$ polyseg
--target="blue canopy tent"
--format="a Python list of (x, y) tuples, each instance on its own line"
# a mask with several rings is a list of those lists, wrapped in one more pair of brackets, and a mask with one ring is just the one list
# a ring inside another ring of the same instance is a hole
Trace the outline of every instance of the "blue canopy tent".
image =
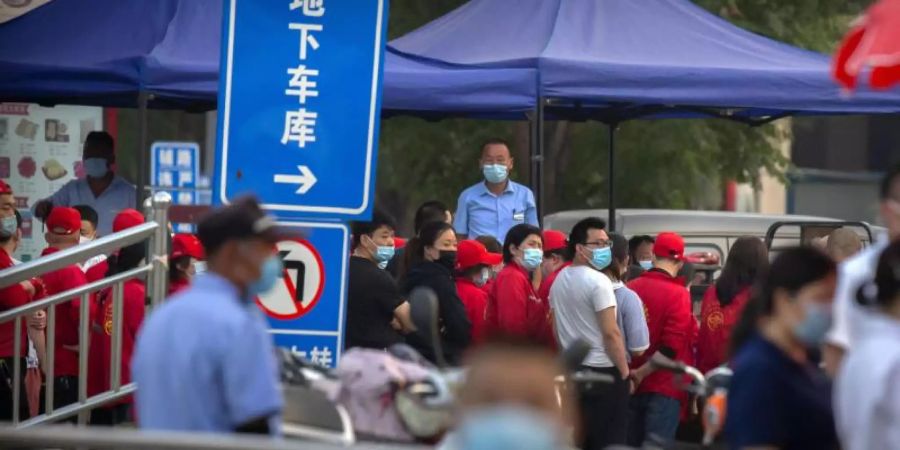
[[(0, 26), (0, 59), (0, 102), (32, 102), (46, 105), (73, 104), (115, 107), (137, 107), (141, 112), (140, 148), (147, 148), (146, 108), (173, 108), (194, 111), (215, 109), (218, 90), (220, 47), (222, 24), (222, 0), (173, 0), (133, 1), (111, 0), (67, 0), (51, 2)], [(388, 50), (385, 60), (383, 111), (388, 114), (407, 114), (431, 117), (452, 115), (506, 117), (516, 117), (533, 109), (537, 98), (535, 69), (519, 68), (490, 70), (418, 61)], [(144, 167), (149, 164), (149, 153), (142, 155)], [(147, 176), (142, 168), (140, 176)]]
[[(146, 94), (147, 107), (198, 110), (214, 110), (218, 91), (220, 46), (222, 22), (222, 2), (217, 0), (156, 0), (150, 2), (111, 0), (68, 0), (51, 2), (25, 15), (0, 26), (0, 42), (16, 44), (0, 46), (0, 101), (23, 101), (47, 104), (73, 104), (132, 107), (140, 106), (140, 94)], [(488, 70), (455, 65), (417, 61), (389, 50), (386, 54), (383, 109), (390, 114), (440, 115), (469, 115), (490, 114), (510, 116), (532, 110), (536, 101), (536, 70), (525, 68)]]
[[(390, 49), (419, 60), (493, 69), (530, 68), (538, 71), (536, 116), (599, 120), (609, 125), (612, 131), (622, 121), (642, 117), (721, 117), (756, 125), (793, 114), (900, 113), (900, 93), (857, 92), (851, 97), (843, 96), (829, 74), (829, 57), (797, 48), (745, 31), (685, 0), (521, 0), (515, 3), (502, 0), (474, 0), (389, 44)], [(532, 182), (541, 205), (541, 145), (533, 146)], [(614, 226), (614, 192), (610, 176), (610, 223)], [(610, 170), (614, 163), (614, 132), (610, 133)], [(542, 143), (540, 123), (534, 129), (536, 143)]]

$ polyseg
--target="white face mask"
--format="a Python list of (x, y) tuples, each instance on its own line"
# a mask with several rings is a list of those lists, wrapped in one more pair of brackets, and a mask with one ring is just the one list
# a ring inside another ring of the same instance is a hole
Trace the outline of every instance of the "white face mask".
[(90, 242), (94, 240), (94, 238), (85, 236), (83, 236), (83, 235), (79, 237), (79, 244), (82, 244)]
[(206, 263), (205, 261), (195, 261), (193, 267), (194, 265), (194, 269), (195, 275), (198, 274), (205, 272), (207, 270)]

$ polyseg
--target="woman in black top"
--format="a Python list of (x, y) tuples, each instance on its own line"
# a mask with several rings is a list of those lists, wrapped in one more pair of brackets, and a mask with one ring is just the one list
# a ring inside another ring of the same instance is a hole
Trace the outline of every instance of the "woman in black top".
[[(409, 269), (402, 277), (403, 292), (407, 295), (417, 287), (424, 286), (433, 290), (438, 297), (439, 318), (438, 322), (442, 347), (447, 363), (453, 365), (460, 364), (462, 354), (470, 341), (470, 323), (466, 315), (463, 303), (458, 296), (453, 277), (456, 261), (457, 242), (455, 232), (451, 225), (444, 222), (430, 222), (422, 227), (418, 236), (409, 241), (406, 248), (411, 258)], [(408, 343), (421, 353), (424, 357), (433, 362), (437, 361), (432, 348), (424, 337), (418, 333), (413, 333), (407, 336)]]

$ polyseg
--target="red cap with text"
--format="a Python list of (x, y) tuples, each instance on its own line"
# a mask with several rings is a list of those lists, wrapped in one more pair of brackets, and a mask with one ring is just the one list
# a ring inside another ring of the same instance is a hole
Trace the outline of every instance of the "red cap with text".
[(70, 207), (58, 206), (52, 209), (46, 221), (46, 224), (49, 231), (54, 234), (69, 235), (80, 232), (81, 222), (81, 214), (75, 209)]
[(113, 232), (118, 232), (138, 225), (144, 222), (144, 216), (135, 209), (128, 208), (119, 212), (115, 217), (113, 221), (112, 228)]
[(205, 259), (203, 247), (199, 239), (194, 234), (181, 233), (173, 235), (172, 242), (172, 250), (170, 255), (172, 259), (178, 258), (184, 256), (189, 256), (199, 260)]
[(567, 236), (562, 232), (555, 230), (544, 230), (542, 233), (543, 251), (548, 252), (567, 248)]
[(483, 244), (474, 240), (463, 240), (458, 244), (457, 253), (457, 269), (464, 270), (479, 265), (493, 266), (502, 263), (502, 255), (494, 253), (489, 253)]
[(683, 238), (675, 232), (663, 232), (658, 234), (654, 243), (653, 250), (654, 255), (661, 258), (667, 258), (681, 261), (684, 257), (684, 250), (685, 246)]

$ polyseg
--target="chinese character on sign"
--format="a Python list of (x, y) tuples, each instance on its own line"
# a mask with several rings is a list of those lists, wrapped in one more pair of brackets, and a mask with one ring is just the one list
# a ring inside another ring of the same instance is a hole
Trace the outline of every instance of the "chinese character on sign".
[(159, 165), (164, 166), (172, 166), (174, 162), (174, 149), (164, 149), (159, 151)]
[(301, 8), (304, 15), (310, 17), (321, 17), (325, 13), (324, 0), (292, 0), (290, 7), (291, 11)]
[(173, 178), (173, 173), (170, 171), (162, 171), (158, 174), (158, 178), (157, 182), (158, 186), (173, 186), (174, 184)]
[(285, 94), (298, 96), (298, 99), (301, 104), (306, 104), (306, 97), (317, 97), (319, 92), (315, 89), (318, 83), (309, 79), (318, 75), (319, 71), (315, 69), (309, 69), (304, 65), (300, 64), (297, 68), (288, 68), (286, 72), (292, 76), (289, 82), (289, 89), (285, 89)]
[(319, 49), (319, 44), (316, 38), (311, 32), (318, 32), (323, 30), (323, 25), (319, 24), (309, 24), (289, 23), (289, 29), (294, 30), (300, 30), (300, 37), (299, 44), (300, 42), (299, 56), (300, 60), (305, 60), (307, 56), (307, 45), (314, 50)]
[(192, 184), (194, 180), (193, 179), (193, 172), (189, 170), (183, 170), (179, 172), (179, 186), (183, 186)]
[(179, 149), (177, 156), (177, 165), (180, 167), (191, 167), (191, 153), (189, 149)]
[(193, 196), (191, 192), (179, 192), (177, 196), (177, 204), (184, 205), (188, 205), (193, 204)]
[(301, 108), (297, 111), (286, 111), (285, 116), (283, 132), (281, 143), (286, 144), (291, 141), (297, 142), (299, 148), (304, 148), (307, 142), (316, 142), (315, 131), (315, 124), (317, 117), (317, 113), (308, 111), (304, 108)]
[(320, 350), (318, 346), (314, 346), (311, 351), (308, 352), (300, 350), (297, 346), (292, 346), (291, 349), (292, 353), (299, 357), (307, 360), (314, 364), (316, 364), (325, 367), (329, 367), (334, 362), (332, 351), (326, 346)]

